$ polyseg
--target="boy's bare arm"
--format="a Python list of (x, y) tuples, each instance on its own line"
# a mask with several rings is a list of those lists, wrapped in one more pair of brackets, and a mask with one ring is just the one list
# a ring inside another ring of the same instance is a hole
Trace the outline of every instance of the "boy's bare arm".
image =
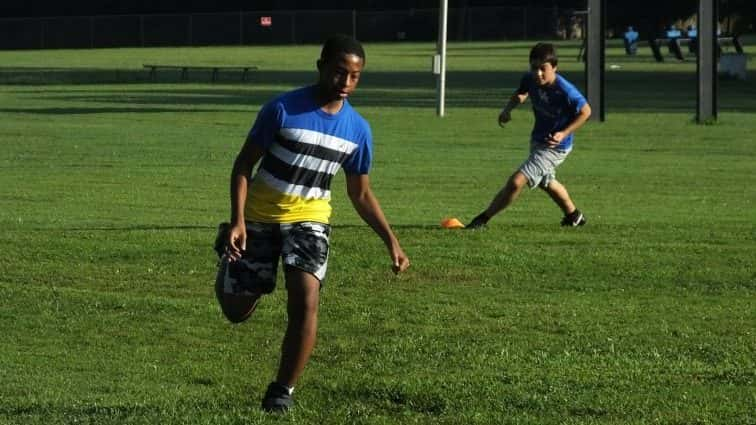
[(519, 93), (515, 92), (510, 98), (509, 102), (505, 106), (499, 115), (498, 120), (499, 125), (502, 126), (511, 120), (511, 111), (518, 106), (523, 103), (524, 103), (528, 96), (528, 93)]
[(363, 220), (375, 231), (384, 242), (389, 251), (392, 262), (392, 268), (395, 273), (401, 272), (407, 269), (410, 264), (408, 258), (401, 248), (398, 240), (393, 233), (384, 215), (377, 199), (374, 195), (371, 188), (368, 175), (364, 175), (346, 174), (347, 191), (348, 195), (355, 209)]
[(229, 253), (232, 259), (237, 259), (241, 257), (241, 251), (245, 250), (246, 246), (246, 230), (244, 212), (244, 208), (247, 197), (247, 182), (255, 165), (265, 153), (264, 149), (248, 140), (244, 145), (235, 160), (232, 171), (230, 180), (231, 216), (231, 226), (228, 237), (227, 244), (229, 248)]
[(547, 141), (550, 146), (558, 146), (564, 138), (573, 133), (583, 125), (587, 121), (591, 114), (591, 108), (587, 102), (581, 109), (576, 117), (567, 127), (560, 131), (551, 134)]

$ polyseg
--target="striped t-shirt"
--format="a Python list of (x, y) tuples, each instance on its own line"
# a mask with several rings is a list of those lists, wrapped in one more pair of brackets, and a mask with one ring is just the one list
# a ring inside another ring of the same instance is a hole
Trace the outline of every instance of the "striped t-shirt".
[(332, 115), (324, 112), (316, 102), (316, 86), (309, 86), (286, 93), (263, 106), (248, 136), (249, 141), (264, 148), (266, 152), (250, 184), (245, 209), (246, 220), (273, 223), (288, 223), (306, 221), (328, 223), (331, 212), (330, 200), (331, 196), (330, 186), (333, 177), (341, 167), (349, 174), (368, 174), (372, 157), (372, 135), (367, 121), (358, 114), (346, 100), (338, 113)]

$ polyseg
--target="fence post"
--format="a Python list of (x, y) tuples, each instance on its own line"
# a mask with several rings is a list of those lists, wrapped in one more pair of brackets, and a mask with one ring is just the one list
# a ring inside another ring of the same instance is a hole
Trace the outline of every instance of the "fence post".
[(585, 58), (586, 88), (586, 96), (593, 112), (591, 120), (605, 121), (605, 94), (604, 92), (605, 76), (605, 6), (606, 0), (588, 0), (587, 23), (587, 34), (585, 38), (586, 47)]
[(717, 31), (718, 13), (716, 0), (699, 0), (697, 21), (698, 27), (697, 77), (698, 82), (696, 123), (706, 123), (717, 118), (717, 91), (718, 87), (717, 64)]

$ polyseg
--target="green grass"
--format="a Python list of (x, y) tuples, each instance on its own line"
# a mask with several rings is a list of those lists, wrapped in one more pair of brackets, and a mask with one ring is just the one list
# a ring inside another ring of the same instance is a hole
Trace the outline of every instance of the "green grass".
[[(541, 193), (530, 191), (482, 232), (444, 231), (437, 224), (446, 215), (467, 221), (481, 210), (525, 156), (532, 119), (528, 105), (516, 111), (508, 129), (497, 128), (496, 115), (524, 69), (530, 42), (450, 44), (446, 118), (435, 117), (435, 81), (430, 72), (431, 44), (367, 44), (368, 66), (352, 102), (372, 123), (375, 140), (374, 189), (413, 263), (400, 278), (391, 275), (385, 248), (350, 208), (341, 177), (334, 182), (333, 250), (322, 300), (319, 342), (297, 390), (297, 409), (283, 418), (261, 414), (258, 400), (275, 371), (286, 316), (282, 289), (267, 297), (249, 322), (237, 327), (224, 322), (212, 293), (215, 261), (211, 246), (217, 222), (228, 218), (228, 177), (233, 159), (262, 102), (281, 91), (314, 81), (318, 46), (0, 52), (0, 320), (0, 424), (251, 424), (648, 424), (756, 424), (756, 180), (756, 75), (752, 59), (747, 82), (720, 81), (720, 118), (712, 125), (695, 125), (695, 63), (654, 63), (647, 49), (628, 59), (613, 45), (606, 62), (621, 68), (607, 71), (607, 122), (591, 122), (578, 132), (575, 149), (558, 174), (590, 221), (581, 229), (560, 229), (558, 209)], [(182, 84), (176, 74), (162, 73), (154, 84), (140, 65), (147, 62), (253, 64), (261, 68), (246, 85), (229, 73), (214, 85), (201, 73)], [(560, 66), (562, 73), (582, 87), (583, 75), (575, 44), (564, 44)]]

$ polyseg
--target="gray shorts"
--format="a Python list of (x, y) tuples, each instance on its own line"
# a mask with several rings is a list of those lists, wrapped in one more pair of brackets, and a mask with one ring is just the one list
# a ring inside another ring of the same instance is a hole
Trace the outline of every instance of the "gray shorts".
[(247, 237), (246, 248), (240, 260), (234, 263), (239, 269), (240, 278), (237, 288), (226, 288), (225, 293), (261, 292), (270, 294), (275, 288), (279, 257), (284, 265), (298, 268), (315, 276), (322, 283), (326, 275), (329, 247), (330, 225), (313, 222), (302, 222), (286, 224), (246, 222)]
[(555, 170), (566, 158), (570, 152), (551, 148), (544, 144), (531, 142), (529, 157), (522, 163), (519, 169), (528, 179), (528, 184), (531, 189), (538, 186), (545, 188), (555, 179)]

